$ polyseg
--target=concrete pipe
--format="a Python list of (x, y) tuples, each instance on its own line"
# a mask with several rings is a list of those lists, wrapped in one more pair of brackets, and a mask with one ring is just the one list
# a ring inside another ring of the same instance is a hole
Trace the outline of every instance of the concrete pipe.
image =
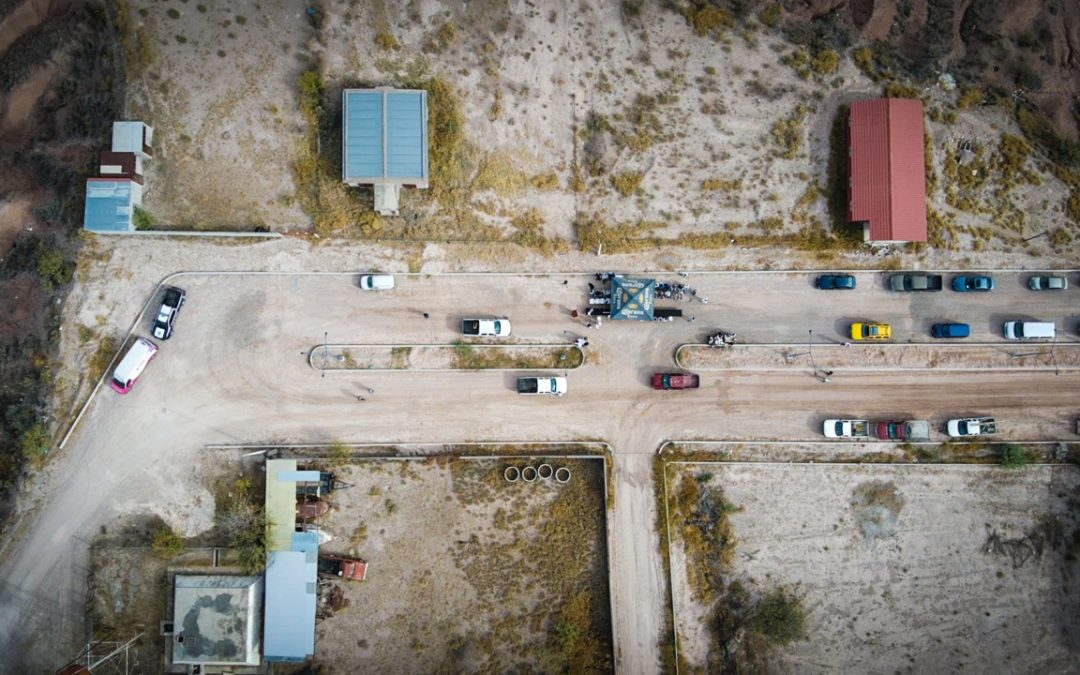
[(521, 472), (517, 467), (513, 466), (508, 466), (504, 471), (504, 478), (507, 482), (512, 483), (516, 482), (520, 478)]
[(537, 466), (537, 473), (538, 477), (542, 480), (548, 480), (552, 478), (554, 471), (553, 467), (549, 464), (545, 463)]
[(525, 466), (521, 471), (521, 476), (522, 480), (529, 483), (534, 482), (537, 478), (537, 471), (535, 467), (529, 466)]
[(557, 482), (562, 483), (568, 483), (571, 477), (571, 473), (569, 469), (565, 467), (559, 467), (554, 473), (554, 477)]

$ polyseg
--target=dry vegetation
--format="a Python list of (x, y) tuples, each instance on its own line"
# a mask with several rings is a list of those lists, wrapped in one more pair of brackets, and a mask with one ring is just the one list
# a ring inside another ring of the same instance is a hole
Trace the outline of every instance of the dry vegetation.
[[(345, 585), (343, 599), (352, 608), (339, 611), (319, 625), (317, 660), (331, 668), (400, 669), (431, 671), (444, 667), (471, 672), (537, 671), (544, 672), (608, 672), (613, 668), (604, 528), (603, 476), (601, 461), (551, 458), (500, 460), (442, 457), (418, 461), (359, 460), (337, 471), (352, 486), (333, 495), (334, 509), (322, 527), (347, 542), (349, 553), (363, 556), (369, 563), (368, 581)], [(544, 462), (571, 469), (572, 479), (566, 485), (547, 481), (510, 484), (503, 479), (503, 468)], [(326, 545), (328, 550), (343, 547), (336, 540)], [(355, 634), (365, 638), (357, 649)]]

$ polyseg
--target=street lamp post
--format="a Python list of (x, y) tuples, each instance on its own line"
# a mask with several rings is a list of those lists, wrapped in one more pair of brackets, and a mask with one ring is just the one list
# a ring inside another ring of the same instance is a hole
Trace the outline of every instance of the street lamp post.
[(813, 373), (816, 378), (819, 371), (814, 360), (812, 352), (812, 328), (808, 332), (808, 353), (813, 369)]
[(325, 379), (325, 368), (327, 356), (327, 352), (328, 332), (324, 330), (324, 337), (323, 350), (321, 362), (321, 377)]
[(1027, 238), (1023, 239), (1022, 241), (1026, 243), (1039, 237), (1048, 235), (1048, 231), (1044, 231), (1042, 232)]

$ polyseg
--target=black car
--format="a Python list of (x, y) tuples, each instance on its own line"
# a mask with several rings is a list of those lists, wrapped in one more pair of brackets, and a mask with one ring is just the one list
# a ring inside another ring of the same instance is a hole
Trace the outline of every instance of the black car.
[(853, 275), (833, 274), (826, 274), (818, 277), (815, 282), (816, 288), (824, 290), (831, 290), (854, 289), (856, 286), (856, 279)]
[(157, 339), (168, 339), (172, 336), (175, 320), (186, 299), (186, 293), (181, 289), (174, 287), (166, 287), (164, 293), (161, 305), (153, 325), (152, 332)]

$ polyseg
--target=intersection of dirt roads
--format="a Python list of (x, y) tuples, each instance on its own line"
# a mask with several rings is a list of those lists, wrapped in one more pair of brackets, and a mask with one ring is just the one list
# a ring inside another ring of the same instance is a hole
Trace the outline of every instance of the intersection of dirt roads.
[[(717, 328), (736, 330), (748, 342), (801, 345), (812, 329), (819, 350), (839, 349), (846, 321), (864, 319), (891, 322), (898, 342), (929, 342), (924, 323), (944, 319), (970, 322), (978, 341), (1001, 342), (1000, 323), (1008, 317), (1055, 320), (1060, 330), (1058, 349), (1074, 349), (1077, 314), (1072, 291), (1035, 294), (1024, 287), (1025, 272), (996, 272), (999, 289), (991, 294), (896, 295), (884, 290), (881, 272), (861, 272), (856, 292), (828, 293), (812, 289), (813, 274), (793, 272), (646, 273), (655, 278), (687, 281), (710, 301), (676, 304), (697, 320), (663, 323), (607, 322), (591, 331), (568, 315), (587, 295), (589, 257), (566, 260), (582, 272), (559, 274), (399, 274), (395, 291), (369, 294), (357, 288), (357, 272), (394, 266), (370, 257), (357, 265), (349, 246), (323, 247), (315, 263), (309, 246), (288, 239), (232, 247), (190, 243), (164, 251), (163, 240), (116, 241), (111, 254), (91, 263), (70, 300), (71, 326), (106, 312), (122, 328), (147, 336), (158, 280), (184, 267), (184, 246), (217, 263), (210, 273), (181, 272), (167, 280), (189, 292), (175, 332), (128, 397), (100, 387), (63, 453), (47, 466), (22, 501), (16, 537), (4, 552), (0, 610), (1, 652), (22, 654), (25, 664), (57, 663), (81, 641), (87, 544), (101, 526), (125, 514), (153, 511), (182, 534), (193, 535), (211, 525), (212, 498), (192, 472), (194, 454), (208, 444), (364, 442), (606, 441), (613, 447), (614, 509), (607, 515), (617, 668), (624, 673), (657, 669), (666, 580), (657, 545), (657, 517), (652, 475), (656, 451), (667, 440), (816, 441), (823, 417), (904, 415), (932, 419), (939, 439), (943, 419), (955, 415), (992, 414), (999, 419), (999, 440), (1069, 440), (1078, 372), (1016, 369), (988, 372), (838, 370), (828, 385), (815, 378), (802, 360), (786, 371), (733, 370), (703, 373), (701, 389), (688, 392), (654, 392), (646, 384), (650, 372), (673, 369), (674, 349)], [(465, 315), (505, 315), (513, 320), (515, 342), (557, 342), (589, 334), (588, 362), (569, 374), (569, 394), (562, 398), (517, 396), (512, 372), (318, 372), (308, 364), (307, 354), (322, 343), (451, 343)], [(69, 334), (72, 372), (63, 373), (77, 389), (78, 354)], [(375, 391), (361, 407), (355, 395), (368, 387)], [(255, 259), (263, 262), (260, 272), (247, 272)], [(605, 269), (629, 262), (605, 260)]]

